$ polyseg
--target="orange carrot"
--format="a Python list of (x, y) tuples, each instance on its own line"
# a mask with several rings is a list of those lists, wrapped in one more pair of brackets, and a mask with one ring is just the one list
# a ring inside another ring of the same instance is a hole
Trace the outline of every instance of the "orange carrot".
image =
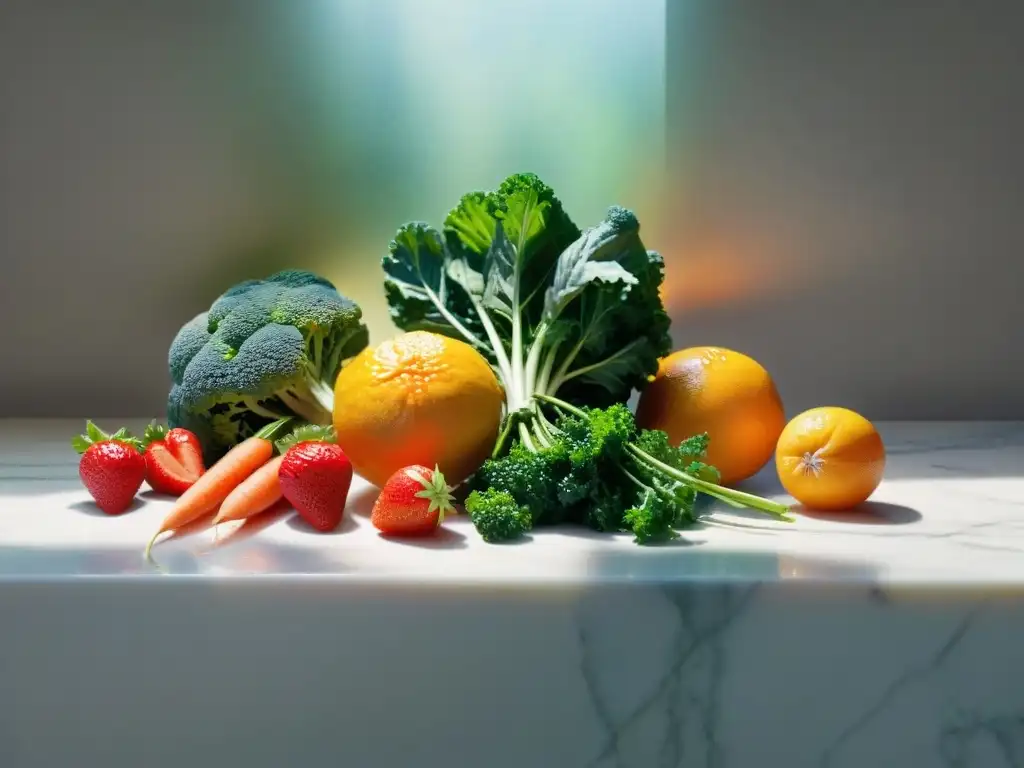
[(240, 543), (255, 535), (294, 511), (290, 504), (283, 498), (263, 512), (249, 517), (234, 526), (225, 526), (217, 530), (210, 546), (199, 553), (205, 555), (232, 543)]
[(271, 459), (274, 449), (273, 437), (289, 423), (291, 419), (283, 419), (269, 424), (254, 435), (233, 447), (176, 500), (167, 516), (146, 547), (145, 556), (147, 560), (159, 534), (179, 528), (198, 518), (215, 510), (238, 485)]
[(283, 459), (283, 455), (278, 455), (256, 470), (231, 491), (221, 504), (218, 512), (213, 521), (213, 525), (248, 518), (265, 510), (283, 497), (278, 477), (278, 471)]

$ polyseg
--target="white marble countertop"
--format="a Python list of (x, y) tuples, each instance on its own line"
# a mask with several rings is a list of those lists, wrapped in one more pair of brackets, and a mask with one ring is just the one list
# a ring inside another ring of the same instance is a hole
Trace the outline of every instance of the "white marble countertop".
[[(794, 508), (797, 521), (789, 525), (715, 505), (712, 519), (691, 530), (676, 544), (654, 547), (637, 547), (628, 535), (600, 535), (576, 529), (541, 529), (514, 546), (482, 543), (464, 516), (449, 520), (443, 533), (432, 540), (402, 543), (380, 538), (367, 520), (375, 491), (356, 479), (342, 525), (333, 534), (314, 534), (293, 513), (265, 521), (260, 530), (242, 531), (217, 543), (211, 530), (157, 546), (153, 553), (166, 570), (162, 575), (142, 559), (143, 546), (170, 503), (143, 490), (135, 508), (116, 518), (97, 511), (77, 477), (77, 458), (68, 441), (83, 428), (84, 420), (0, 420), (0, 579), (61, 579), (71, 577), (279, 577), (376, 581), (520, 584), (527, 582), (555, 583), (803, 580), (868, 582), (877, 584), (1024, 585), (1024, 423), (884, 423), (879, 425), (889, 453), (885, 479), (870, 502), (854, 514), (819, 516)], [(767, 496), (792, 501), (780, 490), (771, 465), (745, 487)], [(101, 425), (142, 429), (144, 420), (100, 419)]]
[[(916, 766), (995, 768), (1024, 765), (1024, 645), (1024, 424), (881, 424), (890, 455), (887, 476), (871, 504), (852, 517), (827, 519), (799, 513), (794, 524), (724, 513), (670, 546), (639, 547), (629, 537), (541, 529), (519, 545), (486, 545), (463, 517), (434, 541), (404, 544), (381, 539), (366, 519), (375, 494), (361, 483), (353, 489), (346, 521), (336, 534), (313, 534), (292, 515), (214, 549), (210, 530), (156, 548), (167, 576), (143, 561), (143, 545), (170, 503), (147, 495), (123, 517), (100, 514), (79, 482), (69, 440), (83, 421), (0, 423), (0, 678), (0, 765), (58, 768), (74, 764), (158, 768), (192, 765), (431, 766), (602, 768), (710, 768)], [(759, 491), (784, 499), (769, 470), (751, 484)]]

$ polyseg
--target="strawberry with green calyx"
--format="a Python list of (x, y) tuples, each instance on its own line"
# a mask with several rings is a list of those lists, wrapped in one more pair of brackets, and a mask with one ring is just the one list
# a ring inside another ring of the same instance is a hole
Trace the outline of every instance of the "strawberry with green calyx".
[(334, 530), (341, 522), (353, 475), (352, 465), (345, 453), (335, 442), (335, 435), (332, 428), (309, 425), (298, 429), (277, 443), (277, 448), (282, 457), (278, 475), (282, 495), (315, 530), (325, 533)]
[(447, 486), (444, 476), (436, 466), (433, 470), (421, 465), (413, 465), (399, 470), (388, 479), (374, 505), (371, 515), (371, 522), (382, 533), (392, 536), (426, 536), (437, 530), (446, 515), (454, 510), (451, 489)]
[(180, 497), (206, 470), (203, 462), (201, 446), (197, 437), (191, 432), (182, 428), (167, 429), (153, 421), (147, 427), (143, 436), (144, 453), (146, 464), (146, 481), (154, 491)]
[(80, 478), (99, 508), (108, 515), (121, 514), (130, 507), (145, 478), (146, 463), (142, 453), (142, 443), (123, 428), (112, 434), (107, 434), (91, 421), (87, 421), (85, 434), (72, 438), (72, 446), (81, 456), (79, 467)]
[(336, 434), (332, 426), (323, 426), (311, 424), (304, 424), (287, 433), (286, 435), (275, 442), (275, 447), (278, 454), (285, 454), (291, 447), (304, 442), (320, 442), (332, 444), (336, 442)]

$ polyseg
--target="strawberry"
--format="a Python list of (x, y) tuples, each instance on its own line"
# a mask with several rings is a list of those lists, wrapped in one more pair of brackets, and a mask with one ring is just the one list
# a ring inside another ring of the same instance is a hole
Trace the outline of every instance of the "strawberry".
[(146, 463), (141, 451), (141, 442), (132, 436), (123, 428), (110, 436), (88, 420), (85, 434), (73, 438), (72, 445), (81, 456), (79, 467), (80, 478), (100, 509), (110, 515), (120, 514), (130, 507), (145, 477)]
[(342, 448), (335, 444), (333, 430), (317, 427), (304, 427), (277, 445), (283, 456), (278, 475), (282, 495), (315, 530), (322, 532), (333, 531), (341, 522), (353, 475), (352, 465)]
[(428, 535), (435, 531), (443, 520), (445, 515), (453, 510), (453, 498), (443, 475), (437, 467), (433, 470), (421, 465), (413, 465), (397, 471), (387, 481), (374, 505), (371, 515), (371, 523), (384, 534), (396, 536), (421, 536)]
[(166, 429), (153, 421), (145, 430), (143, 441), (145, 447), (146, 481), (154, 491), (180, 497), (205, 471), (202, 455), (202, 451), (198, 438), (190, 431), (180, 428)]

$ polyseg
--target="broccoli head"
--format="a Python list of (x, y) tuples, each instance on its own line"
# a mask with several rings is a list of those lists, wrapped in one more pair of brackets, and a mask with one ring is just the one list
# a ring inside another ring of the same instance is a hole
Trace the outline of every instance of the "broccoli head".
[(519, 504), (511, 494), (506, 491), (488, 489), (483, 491), (473, 491), (467, 499), (465, 506), (471, 520), (484, 541), (491, 543), (512, 540), (520, 537), (532, 528), (532, 516), (527, 506)]
[(216, 299), (208, 311), (196, 316), (181, 328), (171, 344), (168, 361), (172, 384), (168, 398), (168, 423), (193, 431), (202, 443), (207, 461), (213, 460), (269, 422), (291, 415), (311, 424), (328, 425), (332, 419), (334, 383), (342, 364), (368, 346), (368, 332), (358, 305), (340, 294), (328, 280), (306, 271), (287, 270), (263, 279), (239, 282)]

